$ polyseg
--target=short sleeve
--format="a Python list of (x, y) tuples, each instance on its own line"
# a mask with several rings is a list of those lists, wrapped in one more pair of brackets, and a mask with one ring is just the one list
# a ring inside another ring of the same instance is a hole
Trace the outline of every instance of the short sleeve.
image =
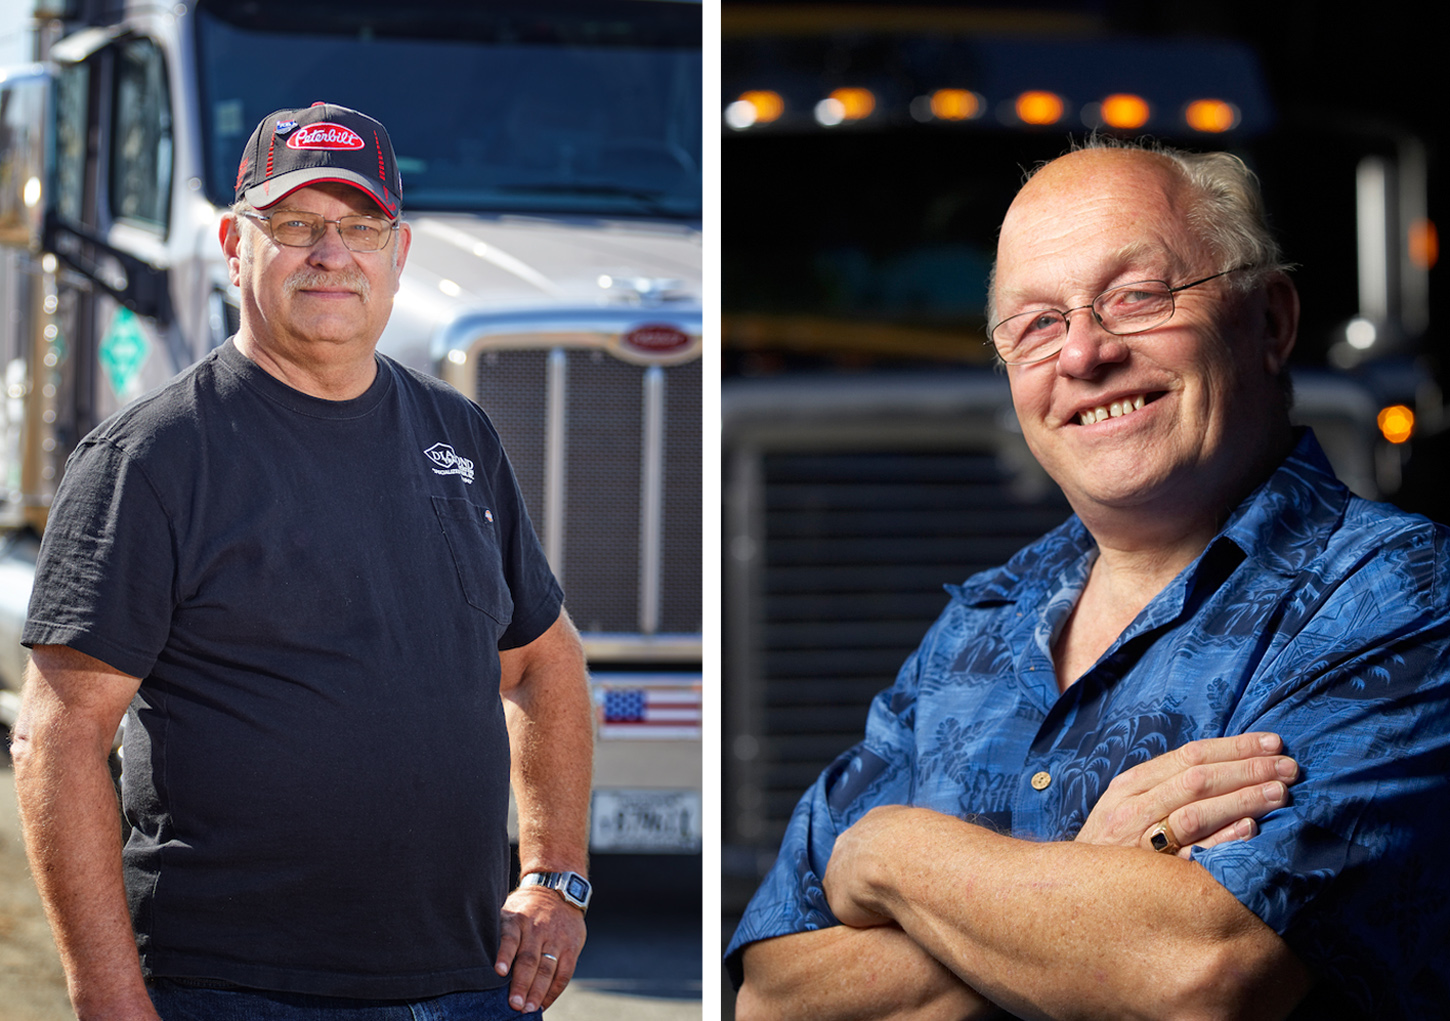
[(549, 564), (530, 519), (525, 502), (496, 431), (483, 412), (474, 405), (473, 409), (483, 421), (485, 433), (484, 444), (499, 453), (493, 462), (488, 482), (495, 507), (492, 511), (498, 522), (502, 573), (513, 604), (512, 617), (498, 641), (498, 649), (505, 650), (522, 647), (542, 635), (557, 620), (563, 601), (563, 592)]
[(1268, 665), (1281, 682), (1245, 699), (1234, 729), (1278, 732), (1302, 770), (1288, 806), (1265, 817), (1255, 838), (1194, 852), (1195, 860), (1282, 937), (1327, 984), (1368, 1016), (1435, 1016), (1450, 999), (1445, 961), (1450, 958), (1450, 876), (1440, 859), (1450, 837), (1450, 626), (1440, 601), (1430, 549), (1420, 556), (1428, 574), (1405, 562), (1342, 589), (1315, 607), (1314, 618)]
[(149, 675), (168, 637), (175, 600), (175, 541), (168, 516), (147, 473), (126, 452), (104, 439), (86, 442), (71, 456), (51, 512), (40, 550), (22, 643), (26, 645), (67, 645), (134, 677)]

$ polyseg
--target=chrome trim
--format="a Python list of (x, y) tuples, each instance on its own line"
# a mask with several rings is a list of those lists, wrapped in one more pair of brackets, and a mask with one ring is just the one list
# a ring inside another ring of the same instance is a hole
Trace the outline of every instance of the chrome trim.
[(1361, 159), (1356, 170), (1356, 201), (1359, 281), (1359, 314), (1380, 327), (1390, 320), (1391, 265), (1390, 242), (1391, 199), (1388, 161), (1375, 155)]
[(656, 364), (646, 369), (643, 379), (640, 552), (639, 607), (639, 627), (642, 634), (651, 635), (658, 631), (661, 589), (661, 547), (663, 540), (663, 524), (664, 392), (665, 382), (662, 368)]
[(565, 472), (567, 352), (562, 348), (554, 348), (549, 355), (547, 373), (544, 497), (544, 544), (546, 556), (556, 576), (562, 585), (564, 578), (563, 550), (565, 493)]
[(666, 663), (673, 662), (689, 663), (700, 661), (703, 645), (702, 635), (677, 633), (648, 635), (587, 632), (580, 635), (587, 657), (596, 669), (605, 669), (604, 662)]
[[(435, 365), (454, 359), (455, 350), (471, 360), (480, 349), (499, 347), (515, 348), (570, 347), (607, 350), (612, 356), (637, 364), (673, 365), (691, 361), (703, 356), (703, 317), (698, 309), (679, 310), (667, 308), (562, 308), (529, 312), (463, 313), (434, 332), (431, 342), (431, 354)], [(654, 323), (671, 326), (685, 333), (691, 342), (681, 349), (657, 356), (623, 346), (621, 337), (637, 327)]]
[(136, 32), (135, 26), (124, 22), (105, 26), (84, 28), (52, 44), (46, 58), (62, 65), (80, 63), (104, 47), (125, 35)]

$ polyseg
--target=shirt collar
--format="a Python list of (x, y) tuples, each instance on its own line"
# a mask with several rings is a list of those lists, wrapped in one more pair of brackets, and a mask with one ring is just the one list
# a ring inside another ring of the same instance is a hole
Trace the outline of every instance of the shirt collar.
[(1288, 576), (1296, 575), (1324, 551), (1329, 535), (1347, 511), (1351, 493), (1337, 478), (1311, 429), (1301, 428), (1294, 449), (1276, 471), (1236, 509), (1214, 542), (1231, 541), (1264, 568)]
[[(1169, 601), (1176, 605), (1191, 591), (1200, 573), (1212, 565), (1232, 567), (1245, 558), (1256, 560), (1263, 569), (1291, 577), (1322, 552), (1334, 525), (1341, 519), (1349, 502), (1350, 492), (1338, 481), (1311, 429), (1301, 428), (1294, 449), (1269, 478), (1236, 508), (1222, 529), (1205, 550), (1154, 602)], [(1019, 602), (1036, 603), (1069, 572), (1075, 572), (1095, 550), (1095, 542), (1075, 514), (1044, 537), (1020, 551), (1002, 567), (978, 574), (961, 585), (946, 585), (950, 595), (972, 606)], [(1222, 547), (1224, 542), (1233, 543), (1237, 552)]]

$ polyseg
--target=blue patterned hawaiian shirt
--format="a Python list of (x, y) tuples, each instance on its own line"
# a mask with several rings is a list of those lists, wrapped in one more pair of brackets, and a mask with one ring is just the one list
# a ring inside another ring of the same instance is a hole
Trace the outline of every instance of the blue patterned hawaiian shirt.
[(1283, 938), (1322, 979), (1315, 999), (1385, 1017), (1438, 1016), (1450, 1001), (1450, 867), (1442, 858), (1450, 839), (1450, 529), (1352, 495), (1336, 480), (1313, 435), (1305, 431), (1291, 457), (1239, 507), (1207, 549), (1150, 603), (1086, 675), (1059, 694), (1051, 650), (1097, 554), (1093, 539), (1075, 517), (995, 569), (948, 588), (951, 601), (896, 679), (871, 705), (864, 741), (834, 761), (796, 807), (775, 865), (750, 903), (726, 955), (738, 983), (740, 949), (755, 940), (835, 925), (820, 884), (836, 836), (875, 805), (910, 804), (953, 814), (1030, 841), (1072, 840), (1114, 775), (1192, 740), (1260, 730), (1278, 733), (1302, 769), (1288, 806), (1266, 815), (1255, 838), (1194, 851), (1194, 859)]

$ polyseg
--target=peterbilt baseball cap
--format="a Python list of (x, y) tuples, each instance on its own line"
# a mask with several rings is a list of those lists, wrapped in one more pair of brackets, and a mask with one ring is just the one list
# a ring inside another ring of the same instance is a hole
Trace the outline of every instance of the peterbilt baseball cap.
[(401, 207), (401, 180), (391, 142), (385, 127), (372, 117), (342, 106), (320, 102), (306, 108), (278, 110), (262, 119), (252, 135), (241, 159), (236, 185), (236, 201), (245, 201), (260, 210), (271, 206), (301, 187), (326, 182), (341, 182), (361, 189), (381, 205), (389, 216), (397, 217)]

